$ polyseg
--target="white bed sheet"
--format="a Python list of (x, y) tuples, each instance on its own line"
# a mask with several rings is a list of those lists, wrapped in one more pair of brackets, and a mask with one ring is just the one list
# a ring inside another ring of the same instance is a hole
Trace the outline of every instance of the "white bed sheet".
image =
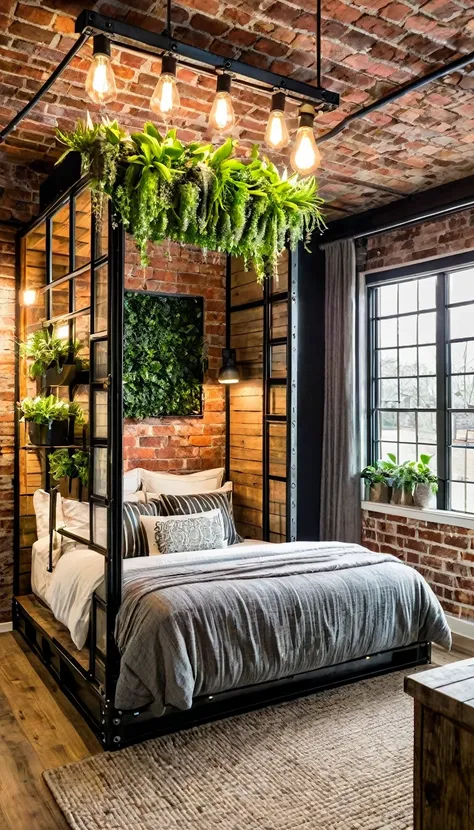
[(49, 557), (49, 535), (43, 537), (35, 542), (32, 547), (31, 566), (31, 585), (33, 593), (44, 602), (48, 604), (46, 597), (52, 579), (53, 573), (48, 571)]
[[(77, 649), (82, 649), (86, 642), (88, 634), (92, 596), (104, 579), (104, 556), (87, 548), (77, 548), (64, 554), (59, 560), (49, 581), (45, 595), (45, 601), (51, 609), (56, 619), (68, 628), (73, 642)], [(125, 559), (123, 565), (125, 570), (146, 567), (150, 560), (149, 556)], [(248, 539), (224, 550), (230, 551), (238, 547), (252, 545), (257, 547), (270, 543)], [(183, 556), (181, 553), (152, 557), (157, 560)], [(203, 555), (206, 551), (195, 552)], [(223, 551), (215, 551), (216, 554)]]

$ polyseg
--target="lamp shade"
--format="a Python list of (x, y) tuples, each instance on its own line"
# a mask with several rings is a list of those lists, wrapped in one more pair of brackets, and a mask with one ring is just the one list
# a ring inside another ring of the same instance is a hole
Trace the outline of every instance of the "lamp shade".
[(222, 365), (219, 372), (218, 381), (223, 384), (229, 384), (238, 383), (240, 380), (240, 374), (236, 364), (236, 354), (234, 349), (222, 349)]

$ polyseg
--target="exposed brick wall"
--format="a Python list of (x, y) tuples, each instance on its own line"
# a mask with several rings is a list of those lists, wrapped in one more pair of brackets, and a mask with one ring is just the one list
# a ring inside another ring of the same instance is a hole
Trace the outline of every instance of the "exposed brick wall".
[(474, 261), (474, 209), (469, 209), (435, 220), (425, 222), (372, 237), (367, 238), (366, 254), (358, 257), (360, 270), (372, 270), (404, 264), (418, 260), (434, 258), (472, 249)]
[(447, 524), (409, 518), (392, 514), (388, 505), (386, 514), (366, 510), (362, 511), (362, 544), (375, 552), (392, 554), (412, 566), (427, 580), (446, 612), (460, 618), (474, 621), (474, 530), (459, 527)]
[(200, 249), (176, 244), (156, 246), (150, 249), (151, 263), (147, 269), (140, 268), (133, 242), (127, 237), (126, 262), (126, 288), (137, 290), (143, 289), (174, 294), (178, 293), (204, 296), (204, 338), (209, 348), (209, 369), (206, 374), (203, 393), (203, 418), (176, 418), (148, 419), (141, 421), (126, 421), (124, 429), (124, 468), (129, 469), (139, 466), (154, 470), (187, 472), (224, 465), (225, 448), (225, 388), (217, 382), (222, 349), (225, 345), (225, 255), (210, 253), (206, 257)]
[(15, 296), (15, 227), (0, 224), (0, 414), (0, 622), (11, 621), (11, 604), (13, 573), (13, 517), (14, 503), (12, 482), (14, 462), (13, 444), (14, 440), (14, 405), (15, 401), (14, 382)]

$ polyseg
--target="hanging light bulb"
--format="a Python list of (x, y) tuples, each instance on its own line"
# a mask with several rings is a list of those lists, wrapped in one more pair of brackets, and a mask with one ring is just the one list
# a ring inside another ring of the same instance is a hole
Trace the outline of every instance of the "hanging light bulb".
[(66, 323), (58, 327), (55, 332), (56, 337), (57, 337), (61, 340), (68, 340), (69, 338), (69, 324)]
[(105, 35), (96, 35), (93, 39), (93, 59), (87, 75), (85, 89), (92, 101), (97, 104), (102, 104), (109, 103), (115, 100), (117, 96), (117, 92), (114, 74), (110, 57), (111, 53), (110, 42)]
[(168, 116), (175, 112), (180, 106), (180, 98), (177, 84), (176, 73), (176, 59), (171, 55), (164, 55), (162, 59), (162, 65), (161, 74), (152, 96), (150, 103), (151, 110), (157, 114)]
[(235, 124), (235, 115), (230, 94), (231, 84), (231, 75), (224, 73), (217, 77), (216, 95), (211, 110), (209, 118), (209, 123), (212, 128), (221, 133), (229, 132)]
[(299, 127), (297, 131), (295, 143), (290, 159), (292, 168), (302, 176), (306, 176), (314, 172), (319, 166), (321, 162), (321, 156), (315, 139), (313, 125), (314, 123), (315, 111), (313, 106), (309, 104), (304, 104), (300, 107), (299, 114)]
[(275, 92), (272, 97), (271, 109), (265, 133), (265, 141), (268, 146), (275, 150), (283, 149), (289, 142), (289, 134), (284, 115), (285, 103), (285, 95), (281, 92)]
[(27, 289), (22, 292), (22, 305), (27, 306), (33, 306), (36, 302), (37, 294), (36, 290), (32, 289)]

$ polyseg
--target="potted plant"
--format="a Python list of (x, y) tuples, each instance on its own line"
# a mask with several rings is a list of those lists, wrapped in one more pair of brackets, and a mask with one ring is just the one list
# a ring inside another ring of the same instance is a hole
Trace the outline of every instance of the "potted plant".
[(83, 413), (78, 405), (58, 398), (54, 395), (25, 398), (19, 405), (21, 416), (20, 420), (27, 423), (29, 436), (32, 443), (36, 445), (63, 445), (68, 443), (69, 433), (69, 422), (72, 417), (79, 423), (83, 421)]
[(391, 503), (397, 505), (403, 505), (408, 506), (413, 505), (413, 492), (415, 484), (415, 462), (411, 461), (407, 461), (397, 467), (394, 471), (392, 482), (392, 494)]
[(414, 479), (415, 483), (414, 487), (413, 496), (415, 506), (424, 509), (429, 508), (432, 495), (436, 494), (438, 489), (438, 479), (436, 475), (430, 467), (430, 462), (433, 456), (426, 454), (421, 454), (419, 460), (416, 464), (414, 470)]
[(29, 370), (30, 378), (42, 381), (46, 387), (71, 384), (75, 377), (77, 369), (76, 357), (80, 349), (79, 341), (72, 342), (68, 339), (58, 337), (55, 329), (44, 328), (35, 332), (26, 341), (20, 345), (20, 353), (22, 357), (32, 360)]
[(369, 495), (369, 500), (373, 502), (389, 503), (389, 486), (385, 474), (380, 466), (379, 460), (375, 466), (369, 465), (364, 468), (361, 473), (361, 477), (365, 482), (368, 487)]
[(89, 456), (87, 452), (81, 450), (71, 453), (71, 451), (65, 448), (60, 448), (49, 454), (49, 469), (52, 477), (55, 482), (59, 482), (61, 495), (65, 498), (70, 497), (76, 498), (79, 500), (87, 500), (87, 491), (89, 476)]

